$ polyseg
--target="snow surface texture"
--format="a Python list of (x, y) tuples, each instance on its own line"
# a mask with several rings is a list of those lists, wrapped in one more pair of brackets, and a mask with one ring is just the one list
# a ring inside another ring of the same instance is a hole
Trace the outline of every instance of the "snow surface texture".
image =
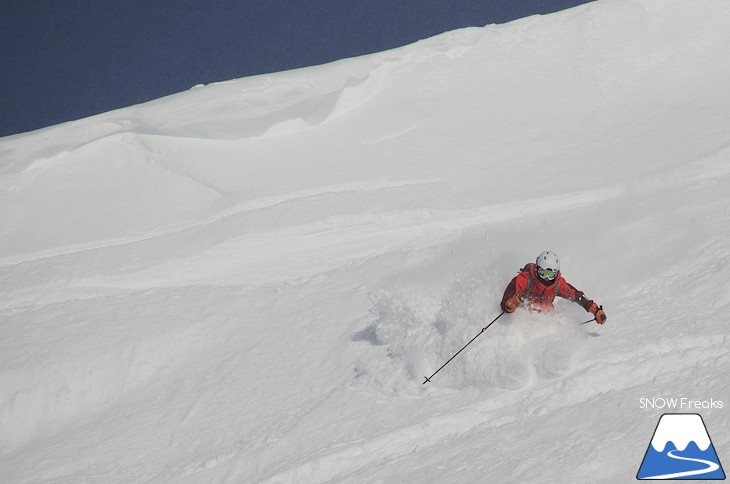
[[(220, 83), (91, 118), (0, 140), (0, 473), (3, 482), (255, 483), (376, 482), (581, 482), (632, 482), (662, 410), (640, 409), (641, 396), (724, 400), (726, 408), (701, 410), (721, 460), (728, 457), (730, 259), (730, 1), (602, 0), (575, 9), (500, 25), (454, 31), (395, 50), (311, 68)], [(501, 292), (516, 270), (546, 248), (560, 253), (566, 278), (604, 306), (609, 318), (606, 326), (576, 324), (590, 317), (580, 307), (563, 301), (552, 316), (518, 312), (500, 319), (426, 386), (421, 382), (497, 315)]]

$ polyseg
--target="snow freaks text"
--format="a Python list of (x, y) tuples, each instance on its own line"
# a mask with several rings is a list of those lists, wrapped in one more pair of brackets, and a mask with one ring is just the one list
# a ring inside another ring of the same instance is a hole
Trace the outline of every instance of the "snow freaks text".
[(720, 400), (699, 400), (683, 397), (673, 397), (669, 398), (663, 397), (652, 398), (642, 397), (640, 400), (640, 408), (645, 409), (697, 410), (702, 409), (722, 409), (724, 406), (724, 402)]

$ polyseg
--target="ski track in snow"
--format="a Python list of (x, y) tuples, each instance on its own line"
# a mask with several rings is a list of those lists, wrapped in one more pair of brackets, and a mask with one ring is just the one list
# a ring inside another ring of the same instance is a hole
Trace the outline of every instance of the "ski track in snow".
[[(612, 361), (598, 363), (573, 372), (566, 388), (566, 381), (562, 380), (535, 390), (526, 388), (527, 396), (520, 391), (494, 401), (487, 401), (452, 411), (445, 415), (436, 416), (367, 441), (355, 443), (304, 463), (263, 480), (264, 483), (291, 482), (325, 482), (338, 481), (349, 475), (357, 475), (358, 470), (389, 460), (396, 460), (401, 456), (413, 453), (426, 447), (437, 446), (449, 437), (462, 435), (475, 428), (498, 427), (537, 415), (549, 408), (553, 411), (563, 406), (570, 407), (598, 397), (602, 394), (624, 388), (627, 382), (622, 380), (595, 383), (595, 375), (610, 373), (623, 374), (632, 368), (639, 368), (630, 386), (642, 386), (654, 377), (653, 372), (643, 373), (640, 369), (648, 361), (658, 364), (671, 364), (677, 351), (683, 354), (684, 368), (693, 368), (699, 363), (708, 359), (707, 353), (719, 349), (724, 349), (727, 341), (726, 336), (717, 336), (708, 344), (707, 338), (698, 338), (668, 352), (661, 348), (653, 354), (635, 352), (618, 356)], [(514, 408), (519, 402), (525, 400), (541, 402), (494, 420), (495, 411), (505, 408)], [(675, 372), (684, 369), (674, 367)], [(729, 350), (725, 349), (723, 353), (727, 355)]]
[(367, 192), (432, 183), (432, 180), (413, 180), (400, 182), (386, 181), (371, 183), (353, 183), (336, 186), (311, 189), (248, 201), (227, 209), (221, 213), (193, 223), (165, 231), (155, 232), (138, 237), (130, 238), (124, 238), (93, 242), (92, 244), (74, 247), (56, 247), (51, 250), (38, 253), (24, 254), (0, 259), (0, 267), (12, 266), (28, 262), (98, 249), (110, 248), (145, 241), (151, 239), (178, 234), (193, 229), (207, 229), (209, 226), (228, 218), (297, 201), (303, 201), (327, 195), (335, 195), (345, 192)]
[[(593, 204), (620, 196), (621, 188), (608, 187), (601, 190), (576, 192), (568, 196), (554, 196), (512, 203), (450, 211), (427, 209), (382, 213), (368, 213), (328, 218), (310, 223), (225, 239), (202, 252), (193, 248), (193, 254), (171, 260), (154, 268), (132, 271), (127, 266), (120, 272), (128, 275), (110, 276), (102, 273), (95, 277), (77, 277), (67, 282), (61, 289), (110, 287), (117, 290), (143, 290), (161, 286), (218, 283), (225, 281), (225, 273), (232, 273), (237, 282), (241, 282), (241, 274), (251, 274), (249, 282), (261, 284), (278, 280), (279, 275), (267, 268), (294, 267), (321, 254), (326, 254), (333, 268), (383, 254), (383, 247), (389, 247), (391, 251), (402, 250), (426, 232), (433, 238), (433, 244), (443, 242), (461, 231), (488, 224)], [(56, 281), (68, 278), (68, 265), (88, 266), (84, 261), (101, 257), (113, 259), (139, 249), (137, 245), (144, 244), (148, 249), (169, 244), (176, 239), (189, 240), (200, 234), (214, 233), (218, 225), (255, 211), (297, 201), (303, 204), (322, 196), (354, 192), (361, 193), (423, 185), (431, 182), (415, 180), (411, 182), (335, 187), (290, 194), (262, 201), (249, 202), (191, 226), (129, 240), (106, 241), (82, 248), (67, 248), (51, 253), (25, 255), (0, 261), (8, 280), (16, 279), (15, 275), (33, 271), (39, 274), (50, 271), (44, 278)], [(31, 304), (42, 305), (60, 302), (65, 296), (56, 296), (51, 286), (43, 295), (37, 295), (37, 278), (26, 292), (20, 284), (13, 290), (21, 295), (5, 299), (0, 309), (13, 309)], [(293, 278), (307, 277), (312, 274), (300, 273)], [(371, 244), (363, 247), (362, 240), (371, 240)], [(247, 254), (257, 254), (254, 260)], [(316, 270), (321, 271), (324, 266), (318, 265)], [(226, 260), (221, 268), (220, 260)]]

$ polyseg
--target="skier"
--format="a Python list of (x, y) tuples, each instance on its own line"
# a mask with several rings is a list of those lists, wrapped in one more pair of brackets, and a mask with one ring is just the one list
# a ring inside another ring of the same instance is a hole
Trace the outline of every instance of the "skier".
[(604, 324), (608, 318), (602, 308), (593, 301), (586, 298), (583, 292), (576, 289), (563, 278), (560, 272), (560, 265), (558, 255), (551, 251), (544, 251), (537, 258), (536, 263), (531, 263), (522, 268), (519, 274), (513, 278), (505, 290), (501, 303), (501, 308), (506, 312), (511, 313), (524, 303), (528, 308), (541, 312), (548, 312), (553, 310), (553, 300), (558, 296), (575, 302), (594, 315), (597, 323)]

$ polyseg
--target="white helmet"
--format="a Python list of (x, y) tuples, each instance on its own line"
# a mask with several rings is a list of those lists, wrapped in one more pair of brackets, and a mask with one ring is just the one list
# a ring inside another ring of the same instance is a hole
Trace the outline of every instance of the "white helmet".
[(558, 272), (560, 269), (560, 263), (558, 255), (551, 251), (544, 251), (536, 258), (537, 272), (539, 277), (546, 280), (554, 280), (557, 276)]

